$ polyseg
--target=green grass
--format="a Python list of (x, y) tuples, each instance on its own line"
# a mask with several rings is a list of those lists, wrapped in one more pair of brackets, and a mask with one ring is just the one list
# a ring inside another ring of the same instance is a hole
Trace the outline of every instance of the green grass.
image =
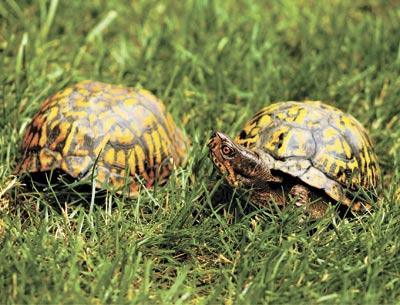
[[(394, 195), (400, 180), (400, 4), (396, 1), (373, 0), (365, 1), (253, 1), (249, 0), (127, 1), (27, 1), (3, 0), (0, 4), (0, 304), (31, 303), (205, 304), (400, 304), (400, 206)], [(264, 209), (242, 210), (239, 204), (211, 206), (207, 189), (212, 171), (205, 144), (212, 130), (221, 130), (233, 136), (256, 110), (274, 101), (322, 99), (352, 114), (365, 125), (374, 141), (383, 172), (382, 206), (375, 213), (350, 220), (339, 221), (331, 215), (317, 222), (299, 226), (297, 210), (272, 214)], [(12, 175), (24, 129), (44, 98), (60, 89), (83, 78), (146, 88), (162, 98), (178, 123), (193, 141), (187, 166), (177, 171), (166, 187), (143, 193), (137, 200), (109, 195), (91, 210), (85, 197), (73, 202), (55, 200), (51, 193), (24, 191), (20, 181)]]

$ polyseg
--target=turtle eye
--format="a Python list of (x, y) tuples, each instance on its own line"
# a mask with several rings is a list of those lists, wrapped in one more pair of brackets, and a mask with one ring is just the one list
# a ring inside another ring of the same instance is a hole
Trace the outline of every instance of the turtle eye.
[(223, 145), (221, 148), (221, 150), (223, 154), (224, 155), (228, 157), (232, 157), (235, 153), (233, 149), (229, 146), (227, 145)]

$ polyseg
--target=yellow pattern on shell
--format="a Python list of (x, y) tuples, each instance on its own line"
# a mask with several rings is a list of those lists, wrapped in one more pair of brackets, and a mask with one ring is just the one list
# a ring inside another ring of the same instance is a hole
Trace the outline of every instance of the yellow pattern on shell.
[(112, 148), (110, 148), (106, 151), (105, 152), (103, 156), (103, 160), (109, 164), (113, 164), (114, 162), (115, 154), (115, 150)]
[[(97, 187), (103, 187), (108, 184), (114, 187), (120, 187), (127, 178), (130, 190), (136, 192), (139, 188), (135, 175), (141, 176), (149, 188), (154, 184), (157, 171), (161, 171), (159, 183), (165, 182), (172, 168), (163, 164), (171, 159), (177, 166), (183, 163), (185, 158), (187, 145), (181, 130), (177, 126), (161, 101), (148, 91), (91, 81), (83, 81), (59, 92), (44, 101), (39, 111), (27, 127), (23, 140), (22, 147), (23, 156), (17, 170), (18, 173), (44, 171), (59, 168), (74, 177), (88, 176), (93, 170), (93, 166), (97, 166)], [(131, 168), (126, 177), (127, 167)]]
[(156, 160), (156, 162), (157, 164), (161, 162), (162, 158), (161, 151), (161, 142), (159, 134), (157, 130), (155, 130), (152, 132), (152, 136), (154, 143), (154, 153)]
[[(369, 136), (360, 123), (352, 116), (343, 112), (338, 109), (320, 102), (307, 101), (305, 102), (283, 102), (273, 104), (262, 109), (254, 115), (235, 139), (237, 143), (253, 150), (262, 150), (269, 154), (275, 159), (285, 161), (300, 157), (310, 160), (315, 168), (325, 174), (326, 184), (333, 185), (327, 181), (336, 181), (341, 188), (340, 192), (331, 186), (326, 192), (336, 200), (345, 187), (355, 190), (361, 187), (371, 190), (376, 188), (379, 180), (380, 170)], [(299, 176), (300, 179), (305, 178), (305, 182), (313, 186), (321, 185), (321, 181), (315, 181), (321, 177), (311, 175), (306, 178)]]
[(135, 146), (135, 150), (137, 158), (137, 162), (139, 166), (139, 173), (140, 173), (144, 172), (145, 168), (144, 170), (145, 155), (143, 150), (141, 146), (137, 145)]

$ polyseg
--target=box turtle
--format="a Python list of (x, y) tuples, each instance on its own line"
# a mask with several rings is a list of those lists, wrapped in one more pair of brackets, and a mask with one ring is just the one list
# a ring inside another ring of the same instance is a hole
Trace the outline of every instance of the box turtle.
[(59, 170), (75, 178), (87, 178), (94, 172), (96, 176), (96, 186), (100, 188), (110, 186), (116, 190), (128, 183), (131, 194), (137, 194), (140, 184), (137, 178), (140, 177), (146, 187), (152, 187), (155, 182), (161, 184), (166, 181), (174, 165), (179, 165), (184, 160), (186, 147), (182, 132), (177, 127), (162, 102), (148, 91), (141, 89), (135, 89), (93, 81), (82, 81), (71, 87), (67, 88), (44, 101), (40, 109), (26, 129), (22, 145), (23, 156), (16, 172), (20, 174)]
[(368, 203), (360, 199), (360, 190), (363, 189), (374, 194), (379, 180), (380, 170), (370, 139), (366, 131), (356, 119), (336, 108), (317, 101), (296, 102), (292, 101), (275, 103), (260, 110), (246, 125), (234, 140), (219, 132), (213, 134), (208, 144), (211, 159), (219, 171), (224, 175), (231, 186), (252, 190), (250, 199), (255, 203), (265, 205), (273, 201), (282, 206), (291, 198), (295, 200), (296, 205), (306, 207), (311, 216), (317, 218), (323, 215), (330, 201), (339, 202), (355, 211), (368, 207)]

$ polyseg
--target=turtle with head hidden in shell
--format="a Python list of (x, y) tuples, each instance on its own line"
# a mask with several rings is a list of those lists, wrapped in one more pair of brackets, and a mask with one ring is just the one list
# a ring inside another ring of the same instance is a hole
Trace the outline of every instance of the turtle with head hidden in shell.
[(57, 93), (45, 100), (27, 128), (22, 143), (22, 159), (16, 171), (19, 174), (49, 172), (57, 169), (73, 178), (82, 179), (95, 174), (96, 187), (120, 190), (126, 185), (131, 196), (137, 195), (142, 182), (145, 187), (150, 188), (156, 183), (161, 184), (165, 183), (174, 166), (180, 165), (186, 157), (186, 144), (182, 131), (178, 128), (162, 102), (147, 90), (130, 88), (93, 81), (82, 81)]

